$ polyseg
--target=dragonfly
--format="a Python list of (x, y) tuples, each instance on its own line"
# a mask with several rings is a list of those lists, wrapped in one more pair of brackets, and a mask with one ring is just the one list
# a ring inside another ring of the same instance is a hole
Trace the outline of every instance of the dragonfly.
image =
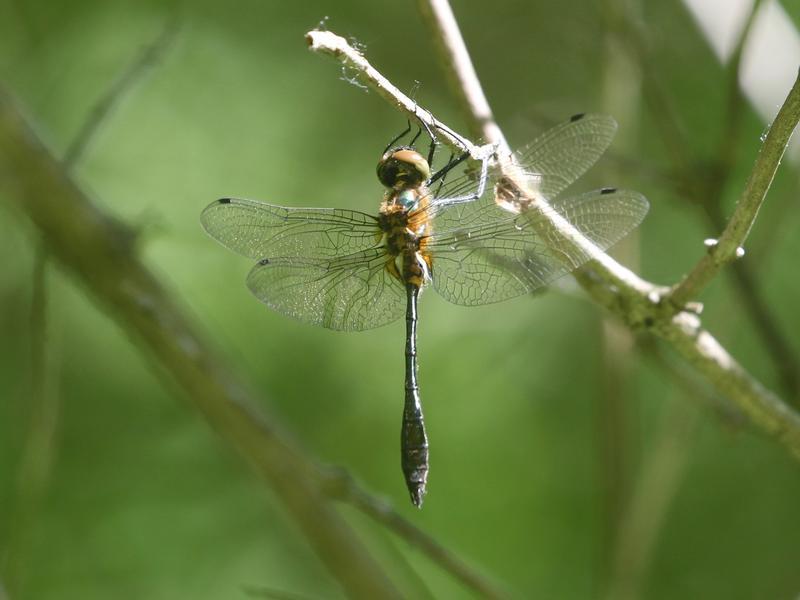
[[(257, 261), (247, 276), (247, 286), (258, 299), (277, 312), (303, 322), (335, 330), (358, 331), (384, 326), (405, 316), (405, 390), (401, 432), (401, 466), (412, 503), (420, 508), (426, 492), (429, 468), (429, 447), (417, 376), (417, 337), (418, 303), (423, 288), (430, 286), (451, 303), (469, 306), (496, 303), (538, 290), (582, 265), (624, 237), (641, 222), (650, 206), (644, 196), (636, 191), (608, 188), (562, 197), (560, 193), (586, 172), (609, 147), (617, 127), (613, 117), (582, 113), (549, 130), (513, 156), (519, 171), (541, 199), (546, 200), (546, 210), (532, 213), (510, 205), (507, 180), (488, 174), (485, 159), (477, 176), (468, 170), (448, 181), (445, 177), (469, 156), (465, 153), (451, 160), (434, 174), (431, 169), (436, 143), (433, 134), (427, 157), (418, 151), (413, 143), (393, 147), (396, 137), (382, 154), (376, 172), (385, 192), (377, 215), (343, 208), (303, 208), (279, 206), (249, 199), (221, 198), (205, 208), (200, 219), (207, 233), (227, 248)], [(549, 237), (544, 223), (551, 217), (565, 219), (589, 244), (560, 246)]]

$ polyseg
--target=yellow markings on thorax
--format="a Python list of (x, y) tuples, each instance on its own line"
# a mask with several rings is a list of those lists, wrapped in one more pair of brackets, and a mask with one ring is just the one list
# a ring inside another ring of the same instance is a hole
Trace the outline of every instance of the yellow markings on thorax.
[(432, 262), (429, 254), (424, 250), (431, 231), (431, 223), (426, 209), (429, 205), (429, 194), (426, 186), (420, 186), (412, 190), (404, 190), (407, 197), (409, 191), (414, 191), (416, 202), (410, 211), (398, 201), (398, 197), (403, 191), (388, 191), (380, 208), (381, 225), (386, 238), (387, 257), (386, 270), (402, 282), (421, 287), (430, 280)]

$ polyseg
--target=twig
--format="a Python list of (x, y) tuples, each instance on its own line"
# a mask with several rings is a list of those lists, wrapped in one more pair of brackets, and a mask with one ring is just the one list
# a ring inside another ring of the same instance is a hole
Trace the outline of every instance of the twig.
[[(594, 249), (591, 254), (594, 259), (587, 267), (575, 273), (575, 277), (593, 299), (619, 316), (631, 327), (647, 327), (662, 338), (670, 342), (685, 359), (720, 391), (730, 398), (755, 425), (768, 434), (777, 437), (800, 461), (800, 416), (741, 367), (707, 331), (703, 330), (696, 315), (684, 312), (675, 314), (665, 311), (661, 298), (665, 289), (640, 278), (605, 254)], [(562, 219), (550, 218), (548, 222), (552, 232), (558, 231), (558, 244), (576, 244), (582, 247), (587, 243), (573, 227)], [(475, 115), (473, 120), (481, 129), (489, 143), (498, 142), (489, 136), (492, 131), (499, 131), (498, 127), (489, 123), (485, 115)], [(468, 81), (455, 92), (462, 95), (483, 94), (478, 81)], [(447, 63), (470, 59), (465, 50), (453, 55)], [(453, 30), (454, 22), (445, 27), (439, 27), (440, 31)], [(465, 105), (480, 105), (479, 101), (461, 101)], [(474, 69), (458, 69), (462, 73), (474, 72)], [(445, 48), (454, 46), (452, 42), (440, 45)], [(433, 4), (444, 0), (428, 0)], [(526, 193), (524, 186), (519, 186), (521, 192)]]
[(476, 145), (435, 119), (430, 111), (423, 109), (414, 101), (409, 98), (373, 67), (369, 63), (361, 53), (355, 49), (343, 38), (329, 31), (313, 30), (306, 33), (306, 40), (311, 51), (332, 57), (354, 72), (356, 79), (375, 91), (397, 109), (404, 113), (409, 117), (418, 121), (431, 130), (435, 130), (437, 139), (457, 152), (468, 152), (473, 159), (480, 160), (487, 156), (494, 149), (488, 146), (482, 147)]
[(789, 140), (800, 118), (800, 73), (773, 123), (760, 150), (741, 197), (731, 218), (718, 240), (712, 240), (707, 252), (692, 270), (671, 292), (666, 299), (672, 306), (674, 310), (680, 310), (708, 284), (722, 267), (743, 255), (743, 245), (762, 205)]
[(361, 489), (346, 471), (339, 469), (331, 469), (328, 474), (326, 492), (332, 497), (349, 504), (379, 523), (384, 525), (411, 545), (418, 548), (445, 570), (460, 580), (467, 586), (487, 598), (504, 598), (509, 595), (466, 564), (432, 537), (418, 528), (398, 513), (387, 503), (367, 493)]
[(273, 422), (269, 422), (253, 408), (259, 404), (250, 392), (235, 380), (156, 279), (131, 252), (129, 230), (97, 209), (64, 170), (63, 165), (46, 150), (4, 91), (0, 90), (0, 196), (16, 204), (35, 224), (54, 257), (75, 274), (102, 307), (137, 341), (146, 347), (155, 365), (169, 374), (191, 404), (204, 415), (214, 429), (236, 449), (272, 487), (289, 515), (293, 518), (327, 568), (350, 596), (357, 598), (400, 598), (397, 589), (320, 490), (321, 476), (315, 464), (296, 448)]
[(63, 162), (67, 169), (75, 165), (81, 158), (100, 126), (106, 119), (114, 107), (127, 93), (130, 88), (144, 75), (148, 68), (158, 63), (168, 48), (174, 37), (177, 30), (177, 22), (174, 18), (166, 23), (160, 35), (154, 41), (142, 48), (139, 54), (116, 81), (97, 102), (90, 111), (78, 132), (68, 147), (64, 155)]
[(457, 101), (461, 103), (465, 115), (470, 123), (472, 135), (496, 146), (498, 152), (504, 155), (510, 154), (510, 149), (502, 132), (495, 122), (491, 110), (471, 61), (461, 33), (449, 3), (445, 0), (418, 0), (418, 7), (423, 17), (423, 21), (429, 26), (435, 44), (439, 51), (445, 72), (449, 78), (452, 88), (465, 91), (456, 95)]

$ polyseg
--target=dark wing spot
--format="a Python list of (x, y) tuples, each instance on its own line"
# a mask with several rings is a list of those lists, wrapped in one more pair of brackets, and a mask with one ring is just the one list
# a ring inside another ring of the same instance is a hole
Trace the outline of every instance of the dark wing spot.
[(229, 198), (221, 198), (223, 199), (219, 199), (218, 202), (220, 204), (229, 204), (231, 203), (231, 199)]
[(258, 261), (258, 264), (262, 266), (268, 265), (270, 262), (271, 261), (267, 258), (265, 258)]
[(603, 195), (616, 193), (617, 192), (617, 188), (612, 188), (608, 187), (606, 188), (602, 188), (599, 192)]
[(568, 120), (571, 122), (575, 122), (580, 120), (584, 118), (585, 114), (586, 113), (580, 113), (575, 115), (574, 115)]

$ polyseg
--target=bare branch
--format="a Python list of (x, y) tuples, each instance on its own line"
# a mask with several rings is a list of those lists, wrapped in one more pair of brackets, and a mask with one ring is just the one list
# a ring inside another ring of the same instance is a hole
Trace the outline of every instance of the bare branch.
[(438, 48), (444, 65), (444, 70), (450, 78), (451, 84), (470, 124), (473, 136), (484, 139), (488, 143), (495, 145), (499, 153), (506, 155), (510, 154), (510, 149), (502, 132), (495, 122), (491, 109), (470, 59), (468, 51), (451, 8), (446, 0), (418, 0), (418, 6)]
[(707, 252), (688, 275), (671, 292), (667, 298), (674, 310), (681, 310), (686, 303), (697, 296), (702, 289), (709, 283), (722, 267), (743, 255), (743, 246), (773, 179), (790, 138), (800, 118), (800, 73), (768, 132), (736, 208), (720, 238), (711, 242)]
[(431, 112), (422, 108), (414, 101), (409, 98), (373, 67), (369, 63), (361, 53), (354, 48), (343, 38), (329, 31), (313, 30), (306, 33), (306, 40), (311, 51), (332, 57), (354, 72), (356, 79), (375, 91), (397, 109), (404, 113), (410, 118), (415, 119), (431, 130), (435, 130), (437, 139), (457, 152), (468, 152), (473, 159), (482, 160), (493, 149), (476, 145), (435, 119)]

